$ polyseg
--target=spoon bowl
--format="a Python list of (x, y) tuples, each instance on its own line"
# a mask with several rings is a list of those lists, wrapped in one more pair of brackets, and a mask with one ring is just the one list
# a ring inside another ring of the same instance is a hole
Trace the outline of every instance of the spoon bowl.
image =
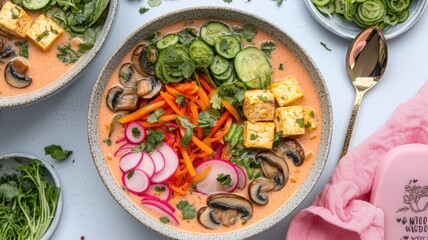
[(387, 43), (382, 31), (377, 27), (372, 27), (364, 30), (353, 40), (348, 49), (346, 59), (347, 73), (355, 89), (356, 93), (353, 110), (346, 135), (340, 158), (342, 158), (347, 152), (352, 134), (356, 118), (360, 104), (365, 93), (375, 86), (379, 81), (383, 75), (386, 69), (388, 56)]

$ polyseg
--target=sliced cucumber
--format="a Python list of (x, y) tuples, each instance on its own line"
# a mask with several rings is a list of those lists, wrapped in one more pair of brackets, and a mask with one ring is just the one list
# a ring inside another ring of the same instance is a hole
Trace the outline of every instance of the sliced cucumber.
[(208, 44), (212, 46), (214, 46), (216, 42), (216, 41), (220, 36), (230, 34), (231, 32), (231, 28), (227, 25), (221, 22), (215, 21), (205, 22), (201, 27), (200, 32), (200, 36), (202, 40), (203, 40)]
[(214, 52), (213, 51), (205, 42), (201, 40), (197, 39), (193, 40), (189, 47), (189, 55), (195, 63), (197, 68), (204, 68), (209, 67), (211, 63), (214, 56)]
[(230, 59), (234, 58), (236, 55), (241, 49), (241, 44), (238, 39), (237, 39), (233, 36), (220, 36), (218, 40), (216, 41), (215, 48), (217, 53), (225, 58)]
[(255, 47), (251, 46), (240, 51), (236, 56), (234, 60), (234, 65), (236, 73), (239, 79), (249, 88), (266, 88), (270, 83), (271, 70), (271, 66), (266, 56), (262, 51)]
[(22, 0), (21, 2), (23, 7), (27, 10), (32, 11), (36, 11), (41, 10), (45, 8), (50, 5), (51, 0)]
[(214, 75), (215, 79), (219, 80), (220, 81), (224, 81), (228, 79), (233, 73), (233, 66), (231, 65), (229, 65), (228, 69), (223, 73), (219, 75)]
[(167, 47), (175, 45), (178, 41), (179, 39), (178, 34), (168, 34), (164, 36), (156, 42), (156, 47), (161, 50), (167, 48)]
[(229, 65), (228, 61), (224, 58), (219, 55), (215, 55), (212, 62), (210, 65), (210, 69), (214, 75), (218, 75), (222, 74), (228, 69)]
[(164, 65), (166, 64), (162, 64), (161, 67), (161, 69), (162, 75), (166, 82), (171, 83), (175, 82), (179, 82), (183, 80), (183, 76), (182, 75), (177, 77), (178, 76), (174, 76), (168, 71), (166, 66)]
[(157, 78), (161, 81), (165, 83), (166, 81), (162, 74), (162, 67), (164, 59), (163, 59), (166, 52), (166, 50), (162, 50), (159, 54), (156, 61), (154, 68), (154, 71)]

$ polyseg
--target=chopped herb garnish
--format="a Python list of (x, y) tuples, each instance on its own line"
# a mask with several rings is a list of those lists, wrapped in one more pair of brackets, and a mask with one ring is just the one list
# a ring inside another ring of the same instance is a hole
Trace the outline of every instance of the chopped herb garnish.
[(325, 43), (321, 42), (320, 43), (327, 51), (331, 51), (331, 49), (327, 47), (327, 45)]
[(166, 217), (161, 217), (160, 219), (160, 223), (161, 222), (165, 224), (169, 223), (171, 221)]
[(19, 17), (19, 15), (21, 11), (21, 9), (17, 7), (14, 8), (17, 10), (17, 14), (14, 10), (15, 9), (11, 9), (12, 19), (18, 19)]
[(182, 106), (186, 106), (186, 100), (185, 102), (186, 98), (182, 95), (180, 94), (176, 94), (176, 98), (175, 103), (180, 104)]
[(61, 146), (57, 145), (49, 145), (44, 148), (45, 154), (46, 155), (51, 155), (52, 158), (59, 161), (67, 159), (73, 152), (68, 150), (64, 150)]
[(230, 46), (229, 45), (228, 40), (227, 42), (226, 38), (223, 38), (220, 43), (220, 51), (222, 52), (226, 52)]
[(220, 117), (220, 115), (219, 111), (211, 109), (208, 110), (204, 112), (200, 112), (198, 118), (198, 127), (206, 128), (211, 127), (215, 127), (213, 126), (217, 125), (217, 121)]
[(231, 184), (232, 179), (231, 178), (230, 174), (224, 174), (222, 173), (218, 175), (216, 180), (218, 181), (221, 186), (230, 186)]
[(107, 144), (107, 146), (111, 147), (110, 146), (112, 145), (112, 141), (109, 137), (108, 139), (104, 139), (103, 142)]
[(20, 44), (20, 48), (19, 55), (22, 57), (27, 58), (29, 57), (28, 48), (28, 42), (24, 40), (25, 41), (21, 41)]
[(156, 192), (160, 193), (165, 192), (166, 188), (162, 186), (163, 187), (156, 186), (155, 189)]
[(156, 109), (153, 113), (151, 113), (147, 119), (148, 122), (150, 123), (154, 123), (159, 121), (159, 117), (163, 115), (165, 112), (162, 108), (158, 108), (160, 109)]
[(141, 14), (143, 14), (149, 11), (151, 9), (144, 7), (140, 7), (139, 12)]
[(123, 80), (123, 81), (127, 83), (131, 78), (132, 74), (131, 73), (127, 73), (121, 70), (120, 72), (119, 70), (119, 75)]
[(76, 62), (79, 60), (80, 56), (79, 52), (74, 51), (71, 47), (70, 43), (62, 45), (60, 45), (57, 47), (59, 51), (58, 55), (57, 53), (57, 58), (66, 64), (71, 64)]
[(53, 25), (50, 25), (50, 29), (53, 34), (58, 34), (58, 31), (51, 26)]
[(304, 118), (297, 118), (296, 121), (297, 124), (299, 124), (300, 128), (304, 128), (305, 126), (304, 122)]
[(260, 136), (258, 134), (252, 133), (251, 132), (250, 139), (251, 140), (255, 140)]
[(284, 1), (285, 0), (276, 0), (277, 2), (277, 6), (279, 6), (280, 7)]
[(177, 209), (181, 210), (182, 214), (182, 219), (184, 220), (188, 220), (192, 219), (196, 216), (197, 212), (197, 211), (193, 205), (189, 204), (190, 203), (186, 200), (182, 200), (176, 205)]
[(233, 1), (231, 0), (222, 0), (226, 3), (231, 3)]
[(194, 28), (186, 27), (188, 28), (183, 29), (182, 31), (178, 32), (179, 42), (180, 43), (184, 46), (186, 46), (190, 44), (194, 38), (198, 37), (199, 35), (198, 30)]
[(203, 136), (205, 137), (209, 135), (210, 135), (211, 131), (209, 128), (204, 128), (203, 131)]
[(305, 123), (304, 127), (306, 128), (310, 128), (311, 126), (311, 121), (310, 123), (309, 121)]
[(139, 128), (137, 127), (133, 127), (131, 130), (132, 136), (136, 138), (140, 137), (141, 136), (141, 132)]
[(280, 117), (278, 116), (277, 115), (276, 119), (279, 123), (280, 121)]
[(182, 139), (181, 139), (180, 143), (182, 146), (186, 146), (191, 140), (193, 136), (193, 130), (195, 127), (196, 126), (189, 122), (187, 118), (177, 116), (179, 117), (176, 118), (178, 118), (180, 122), (186, 129), (185, 133)]
[(244, 38), (247, 42), (252, 42), (257, 32), (255, 25), (249, 24), (248, 24), (243, 27), (244, 28), (234, 27), (233, 29), (234, 33), (239, 35)]
[(268, 98), (268, 97), (263, 95), (259, 95), (258, 97), (261, 101), (272, 102), (273, 102), (273, 100)]
[(147, 2), (150, 7), (156, 7), (162, 4), (162, 0), (148, 0), (148, 2)]
[(284, 69), (284, 65), (281, 63), (280, 63), (278, 68), (279, 70), (283, 70)]
[(315, 118), (314, 111), (311, 110), (310, 115), (311, 118)]
[(266, 41), (261, 44), (261, 49), (266, 55), (270, 56), (271, 52), (276, 49), (276, 44), (274, 42), (270, 41)]
[(243, 220), (242, 223), (242, 225), (246, 225), (247, 221), (248, 220)]
[(39, 42), (45, 37), (49, 35), (49, 33), (46, 29), (45, 31), (41, 33), (41, 34), (37, 36), (35, 40), (38, 42)]
[(277, 132), (274, 134), (274, 139), (273, 144), (274, 146), (278, 144), (283, 134), (283, 132), (281, 131)]
[(126, 177), (127, 177), (128, 180), (132, 178), (135, 172), (133, 168), (132, 170), (130, 170)]

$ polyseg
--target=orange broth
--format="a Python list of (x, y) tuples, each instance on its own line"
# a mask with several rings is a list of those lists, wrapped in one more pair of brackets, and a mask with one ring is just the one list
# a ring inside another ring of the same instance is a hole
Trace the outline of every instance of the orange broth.
[[(181, 223), (177, 226), (170, 224), (170, 226), (181, 230), (202, 234), (211, 234), (214, 232), (230, 232), (249, 227), (264, 219), (275, 212), (285, 204), (295, 193), (304, 182), (312, 168), (319, 146), (322, 126), (320, 116), (321, 110), (320, 105), (315, 88), (307, 72), (303, 66), (293, 54), (284, 46), (277, 44), (276, 48), (271, 54), (272, 72), (273, 70), (272, 79), (281, 79), (291, 75), (295, 77), (299, 82), (305, 94), (304, 99), (298, 104), (312, 107), (317, 117), (316, 122), (318, 127), (313, 131), (297, 138), (304, 148), (307, 157), (301, 166), (295, 167), (293, 163), (288, 162), (288, 166), (290, 171), (288, 183), (280, 191), (268, 193), (270, 197), (268, 204), (264, 206), (253, 204), (254, 212), (252, 218), (247, 221), (245, 225), (240, 221), (229, 227), (221, 227), (215, 230), (208, 229), (199, 224), (196, 217), (191, 220), (182, 220), (181, 211), (179, 210), (175, 211), (175, 216)], [(113, 177), (120, 186), (123, 186), (122, 179), (122, 173), (119, 167), (119, 159), (113, 156), (115, 152), (121, 144), (115, 144), (114, 142), (123, 136), (124, 128), (117, 126), (114, 131), (111, 139), (113, 144), (109, 147), (105, 144), (102, 144), (102, 152)], [(116, 113), (109, 110), (106, 104), (106, 100), (101, 102), (98, 123), (99, 121), (100, 142), (107, 139), (112, 119)], [(178, 195), (173, 196), (169, 202), (174, 208), (180, 200), (186, 199), (190, 203), (194, 205), (197, 210), (201, 207), (206, 205), (207, 196), (196, 192), (190, 193), (183, 197)], [(112, 74), (104, 92), (102, 99), (106, 98), (109, 89), (119, 84), (119, 69), (122, 64), (130, 61), (133, 49), (125, 57)], [(161, 216), (157, 213), (139, 204), (141, 198), (124, 190), (124, 194), (137, 206), (143, 211), (158, 220)], [(161, 36), (169, 33), (181, 31), (184, 27), (189, 27), (189, 22), (180, 22), (160, 30)], [(254, 40), (256, 46), (260, 47), (260, 43), (267, 40), (279, 43), (278, 41), (262, 31), (258, 30), (256, 37)], [(192, 21), (192, 27), (199, 28), (202, 23), (207, 20), (201, 19)], [(220, 20), (232, 26), (238, 26), (242, 27), (242, 24), (232, 21)], [(246, 186), (245, 189), (233, 192), (241, 194), (249, 199)], [(284, 67), (282, 71), (278, 69), (280, 62)]]
[[(68, 32), (64, 32), (58, 39), (56, 39), (49, 50), (45, 52), (38, 47), (29, 39), (13, 39), (7, 40), (5, 45), (12, 45), (15, 53), (18, 57), (19, 49), (19, 42), (26, 40), (28, 43), (28, 50), (29, 56), (27, 60), (29, 64), (29, 68), (26, 75), (32, 78), (31, 84), (23, 88), (16, 88), (8, 84), (5, 79), (4, 75), (6, 64), (15, 57), (8, 57), (2, 60), (4, 61), (0, 65), (0, 98), (5, 97), (25, 95), (39, 90), (53, 83), (69, 71), (76, 63), (70, 64), (66, 64), (60, 61), (57, 57), (58, 52), (57, 47), (67, 42), (71, 37)], [(34, 22), (40, 14), (32, 13), (28, 11), (27, 12), (32, 18)], [(4, 37), (0, 33), (0, 35), (5, 41), (7, 37)]]

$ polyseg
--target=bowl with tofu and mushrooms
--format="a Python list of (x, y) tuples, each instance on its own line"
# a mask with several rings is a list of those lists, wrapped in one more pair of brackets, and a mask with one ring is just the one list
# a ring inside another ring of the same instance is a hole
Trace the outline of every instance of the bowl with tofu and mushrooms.
[(25, 105), (48, 97), (69, 85), (86, 67), (94, 58), (102, 46), (110, 29), (116, 13), (118, 0), (59, 1), (53, 3), (49, 0), (31, 0), (21, 1), (7, 0), (0, 3), (0, 76), (0, 109)]
[(332, 115), (329, 95), (320, 72), (306, 52), (289, 36), (274, 25), (248, 13), (227, 8), (211, 7), (197, 7), (171, 13), (147, 23), (130, 35), (112, 55), (103, 68), (94, 87), (89, 109), (88, 124), (89, 141), (95, 165), (104, 183), (118, 203), (140, 222), (169, 237), (180, 239), (241, 239), (253, 236), (271, 227), (289, 215), (308, 195), (323, 170), (329, 151), (332, 127)]

